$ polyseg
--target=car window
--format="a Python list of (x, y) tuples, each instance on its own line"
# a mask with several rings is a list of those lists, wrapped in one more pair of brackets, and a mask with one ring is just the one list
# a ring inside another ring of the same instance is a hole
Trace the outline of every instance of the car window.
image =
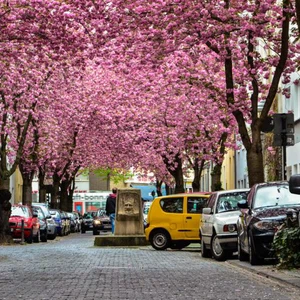
[(222, 194), (219, 196), (216, 208), (216, 213), (219, 213), (229, 211), (239, 210), (238, 206), (238, 202), (241, 200), (247, 200), (247, 198), (248, 192), (242, 191), (244, 192), (233, 192)]
[(23, 206), (12, 206), (11, 212), (11, 216), (16, 216), (29, 217), (30, 215), (28, 210), (27, 207)]
[(172, 198), (160, 199), (160, 205), (162, 209), (164, 212), (173, 213), (182, 213), (183, 211), (183, 197), (176, 197)]
[(55, 217), (56, 218), (60, 218), (60, 214), (56, 211), (54, 211), (50, 210), (51, 215)]
[(216, 194), (213, 194), (208, 198), (207, 203), (207, 207), (211, 207), (209, 208), (213, 209), (216, 199)]
[(193, 213), (197, 214), (202, 213), (203, 208), (206, 207), (208, 198), (206, 197), (202, 197), (198, 196), (200, 197), (188, 197), (187, 202), (188, 207), (187, 210), (188, 213)]
[(271, 186), (263, 186), (258, 188), (256, 192), (253, 204), (253, 208), (282, 205), (300, 204), (300, 195), (292, 194), (290, 193), (288, 185), (275, 185)]
[(39, 219), (42, 220), (45, 218), (43, 213), (41, 209), (42, 208), (37, 207), (33, 207), (33, 211), (37, 214)]

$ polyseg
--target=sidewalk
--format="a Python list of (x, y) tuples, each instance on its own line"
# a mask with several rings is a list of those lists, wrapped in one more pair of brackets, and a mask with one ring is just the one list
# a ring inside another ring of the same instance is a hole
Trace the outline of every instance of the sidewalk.
[[(297, 288), (300, 288), (300, 269), (286, 270), (278, 270), (274, 264), (266, 262), (266, 264), (262, 265), (253, 266), (248, 262), (239, 261), (236, 255), (234, 259), (226, 260), (226, 262), (232, 265), (249, 271), (261, 276), (279, 281), (290, 285)], [(189, 250), (196, 249), (202, 252), (199, 248), (199, 244), (191, 244), (184, 249)]]
[(286, 270), (279, 270), (273, 265), (269, 264), (263, 265), (253, 266), (248, 262), (242, 262), (237, 259), (233, 260), (227, 260), (226, 262), (230, 264), (247, 270), (264, 277), (277, 280), (287, 284), (289, 284), (295, 287), (300, 288), (300, 269)]

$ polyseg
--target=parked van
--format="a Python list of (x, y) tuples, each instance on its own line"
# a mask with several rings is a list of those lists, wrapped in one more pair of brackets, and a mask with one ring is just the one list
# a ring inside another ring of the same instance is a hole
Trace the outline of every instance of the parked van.
[(168, 248), (177, 249), (181, 249), (187, 246), (191, 243), (200, 243), (199, 232), (199, 226), (201, 218), (202, 210), (207, 205), (207, 201), (211, 193), (203, 193), (200, 192), (196, 193), (187, 193), (158, 197), (154, 199), (150, 207), (147, 218), (147, 222), (145, 230), (146, 239), (147, 239), (155, 250), (164, 250)]

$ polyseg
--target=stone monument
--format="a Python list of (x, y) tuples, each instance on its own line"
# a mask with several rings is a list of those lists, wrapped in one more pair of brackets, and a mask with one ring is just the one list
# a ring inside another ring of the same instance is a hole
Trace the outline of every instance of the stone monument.
[(144, 233), (143, 215), (141, 195), (141, 191), (138, 189), (118, 189), (116, 205), (116, 211), (115, 234), (116, 236), (123, 235), (143, 235)]

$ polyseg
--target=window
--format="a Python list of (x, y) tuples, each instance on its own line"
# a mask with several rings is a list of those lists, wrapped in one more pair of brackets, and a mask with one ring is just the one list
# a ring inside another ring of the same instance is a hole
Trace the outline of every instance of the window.
[(177, 197), (175, 198), (169, 198), (163, 199), (160, 201), (160, 205), (164, 212), (173, 213), (182, 213), (183, 211), (183, 198), (181, 197)]
[(232, 192), (234, 193), (229, 193), (221, 194), (218, 200), (216, 212), (218, 213), (226, 211), (239, 210), (237, 203), (241, 200), (247, 200), (247, 198), (248, 192)]
[(204, 197), (188, 197), (188, 202), (187, 200), (188, 207), (187, 212), (189, 213), (193, 213), (197, 214), (202, 213), (202, 210), (204, 206), (205, 208), (208, 198)]

